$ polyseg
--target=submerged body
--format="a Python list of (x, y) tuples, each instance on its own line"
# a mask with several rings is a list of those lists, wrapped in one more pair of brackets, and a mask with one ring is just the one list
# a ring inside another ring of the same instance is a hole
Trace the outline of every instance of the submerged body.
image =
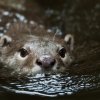
[(41, 73), (54, 73), (65, 72), (68, 68), (68, 67), (71, 63), (73, 61), (72, 57), (73, 43), (74, 42), (73, 37), (72, 35), (68, 34), (63, 38), (59, 37), (61, 36), (55, 36), (54, 38), (54, 33), (48, 32), (43, 27), (33, 24), (27, 23), (29, 24), (22, 23), (16, 22), (18, 23), (13, 23), (9, 28), (5, 34), (0, 36), (0, 62), (2, 65), (2, 67), (6, 68), (11, 69), (11, 73), (9, 74), (13, 75), (17, 73), (18, 75), (29, 74), (36, 75), (34, 74)]

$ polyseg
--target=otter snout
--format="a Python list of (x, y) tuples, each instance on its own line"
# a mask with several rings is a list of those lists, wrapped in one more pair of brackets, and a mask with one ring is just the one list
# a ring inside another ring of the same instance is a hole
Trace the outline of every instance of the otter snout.
[(41, 67), (45, 69), (49, 69), (53, 67), (55, 65), (56, 61), (54, 58), (48, 55), (44, 55), (42, 56), (38, 59), (36, 60), (36, 64)]

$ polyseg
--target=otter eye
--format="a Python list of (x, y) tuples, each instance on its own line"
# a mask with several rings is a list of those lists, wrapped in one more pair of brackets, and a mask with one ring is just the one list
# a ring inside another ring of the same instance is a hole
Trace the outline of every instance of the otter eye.
[(59, 54), (63, 59), (65, 57), (66, 49), (64, 47), (59, 50)]
[(22, 48), (18, 51), (20, 52), (20, 56), (23, 57), (27, 56), (28, 55), (28, 51), (23, 48)]

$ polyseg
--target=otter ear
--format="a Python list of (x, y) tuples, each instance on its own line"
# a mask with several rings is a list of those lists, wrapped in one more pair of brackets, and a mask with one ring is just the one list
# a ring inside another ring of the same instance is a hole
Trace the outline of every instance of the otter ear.
[(11, 37), (10, 37), (6, 35), (0, 34), (0, 47), (3, 47), (9, 45), (9, 42), (10, 44), (12, 40)]
[(64, 39), (64, 40), (68, 46), (71, 52), (73, 50), (74, 46), (74, 38), (71, 34), (67, 34)]

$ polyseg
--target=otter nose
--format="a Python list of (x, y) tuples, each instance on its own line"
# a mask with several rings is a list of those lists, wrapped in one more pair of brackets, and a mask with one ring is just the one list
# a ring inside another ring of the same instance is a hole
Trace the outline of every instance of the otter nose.
[(51, 68), (55, 65), (56, 61), (55, 59), (50, 56), (44, 55), (46, 56), (43, 56), (36, 60), (36, 64), (46, 69), (47, 68)]

